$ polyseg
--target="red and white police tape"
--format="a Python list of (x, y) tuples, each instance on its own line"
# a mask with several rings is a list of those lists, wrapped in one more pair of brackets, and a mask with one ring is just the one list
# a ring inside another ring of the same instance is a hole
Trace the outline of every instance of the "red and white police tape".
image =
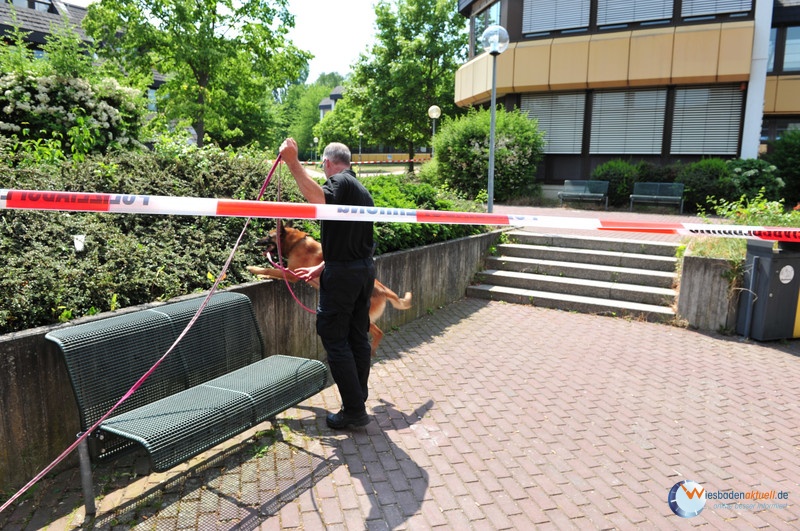
[(550, 228), (565, 228), (606, 231), (618, 231), (745, 238), (767, 240), (800, 242), (800, 228), (774, 227), (695, 223), (620, 221), (589, 218), (424, 210), (399, 208), (276, 202), (206, 198), (77, 192), (0, 189), (0, 209), (29, 210), (51, 210), (81, 212), (102, 212), (124, 214), (143, 214), (324, 220), (419, 223), (464, 224)]

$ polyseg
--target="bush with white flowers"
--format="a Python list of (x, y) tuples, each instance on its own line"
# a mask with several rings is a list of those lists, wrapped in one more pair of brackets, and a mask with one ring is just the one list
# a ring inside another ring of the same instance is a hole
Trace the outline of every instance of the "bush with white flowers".
[(115, 79), (103, 79), (95, 82), (77, 78), (65, 78), (53, 75), (28, 75), (13, 72), (0, 76), (0, 135), (9, 136), (20, 142), (57, 141), (65, 153), (78, 153), (105, 152), (111, 147), (123, 146), (137, 140), (146, 107), (142, 102), (143, 94), (138, 90), (121, 86)]

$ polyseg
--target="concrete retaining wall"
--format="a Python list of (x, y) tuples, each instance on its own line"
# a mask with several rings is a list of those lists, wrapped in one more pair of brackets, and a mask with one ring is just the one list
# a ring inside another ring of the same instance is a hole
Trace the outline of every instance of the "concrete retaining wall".
[[(76, 404), (64, 363), (57, 348), (43, 337), (58, 325), (0, 336), (0, 464), (0, 491), (15, 489), (26, 483), (73, 442), (80, 428)], [(415, 319), (426, 312), (463, 297), (467, 286), (484, 262), (489, 248), (497, 241), (500, 231), (381, 256), (376, 260), (377, 278), (402, 296), (405, 291), (413, 292), (412, 309), (398, 312), (389, 306), (378, 324), (384, 332)], [(250, 296), (265, 339), (267, 353), (324, 359), (324, 352), (315, 332), (314, 316), (302, 309), (291, 297), (282, 281), (248, 283), (230, 289)], [(309, 308), (316, 308), (317, 291), (303, 284), (293, 286), (297, 296)], [(77, 457), (74, 453), (59, 466), (77, 466)], [(123, 313), (159, 305), (149, 304), (116, 312)], [(78, 323), (106, 317), (111, 314), (100, 315), (74, 321)]]

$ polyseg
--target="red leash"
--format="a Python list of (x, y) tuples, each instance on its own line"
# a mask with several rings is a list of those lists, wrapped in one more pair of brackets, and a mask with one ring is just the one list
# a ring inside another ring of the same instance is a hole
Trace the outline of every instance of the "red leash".
[[(282, 265), (283, 259), (281, 248), (281, 237), (282, 221), (279, 219), (276, 220), (276, 244), (278, 256), (278, 263), (274, 262), (269, 252), (265, 253), (269, 262), (274, 268), (284, 272), (284, 282), (293, 299), (305, 310), (310, 313), (315, 314), (317, 313), (303, 304), (296, 295), (293, 290), (287, 276), (287, 273), (296, 276), (292, 271)], [(279, 203), (281, 199), (280, 176), (277, 182), (277, 200)]]

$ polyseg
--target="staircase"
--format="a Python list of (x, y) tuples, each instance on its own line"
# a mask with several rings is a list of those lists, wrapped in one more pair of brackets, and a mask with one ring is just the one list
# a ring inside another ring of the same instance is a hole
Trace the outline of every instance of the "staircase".
[(522, 231), (513, 231), (506, 233), (513, 243), (497, 244), (497, 255), (487, 258), (487, 269), (477, 274), (477, 283), (467, 288), (467, 296), (587, 313), (633, 317), (653, 321), (667, 321), (673, 319), (676, 294), (674, 289), (677, 245), (670, 243), (560, 235), (548, 235)]

